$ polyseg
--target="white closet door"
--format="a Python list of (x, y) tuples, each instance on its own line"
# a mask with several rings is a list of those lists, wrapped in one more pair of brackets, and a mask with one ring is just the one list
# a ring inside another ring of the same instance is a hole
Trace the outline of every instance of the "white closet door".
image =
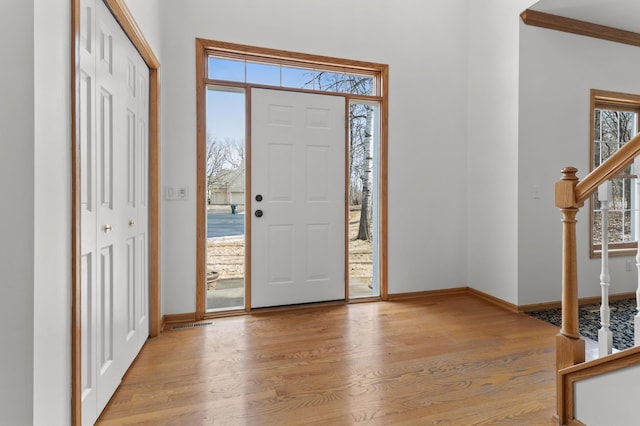
[(101, 0), (81, 0), (80, 102), (81, 216), (81, 301), (82, 319), (81, 340), (82, 424), (93, 424), (115, 391), (123, 376), (148, 336), (148, 254), (147, 245), (148, 223), (147, 216), (148, 172), (148, 69), (131, 43)]
[(147, 227), (148, 157), (147, 153), (148, 139), (148, 82), (149, 71), (139, 54), (130, 42), (125, 38), (122, 45), (123, 61), (125, 82), (122, 86), (123, 106), (121, 142), (118, 160), (118, 171), (121, 181), (121, 207), (119, 211), (123, 242), (123, 254), (122, 273), (123, 281), (121, 299), (126, 301), (117, 315), (124, 322), (120, 325), (127, 331), (123, 337), (123, 356), (129, 366), (148, 337), (148, 330)]

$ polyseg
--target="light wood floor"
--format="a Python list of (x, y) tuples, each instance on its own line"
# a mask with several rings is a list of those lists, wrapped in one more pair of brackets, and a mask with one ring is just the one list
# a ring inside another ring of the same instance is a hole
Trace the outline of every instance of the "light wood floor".
[(471, 295), (462, 294), (447, 297), (308, 308), (217, 319), (208, 327), (164, 332), (161, 336), (149, 340), (99, 420), (100, 425), (281, 425), (416, 424), (465, 425), (488, 424), (521, 425), (551, 425), (555, 407), (554, 337), (558, 328), (534, 318), (505, 311)]

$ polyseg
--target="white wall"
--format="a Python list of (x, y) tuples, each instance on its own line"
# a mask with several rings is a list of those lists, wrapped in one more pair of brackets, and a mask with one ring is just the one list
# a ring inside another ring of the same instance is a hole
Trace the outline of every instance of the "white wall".
[(635, 365), (619, 370), (576, 382), (574, 386), (575, 398), (575, 418), (585, 424), (591, 426), (629, 425), (638, 424), (637, 395), (637, 387), (640, 380), (640, 366)]
[(390, 64), (389, 161), (389, 292), (400, 293), (466, 285), (467, 182), (465, 173), (468, 30), (468, 2), (464, 0), (441, 0), (426, 2), (390, 2), (379, 0), (327, 0), (321, 4), (288, 0), (261, 2), (246, 0), (187, 0), (164, 2), (162, 6), (162, 113), (163, 185), (189, 187), (189, 201), (163, 203), (162, 217), (163, 313), (169, 314), (195, 311), (196, 148), (195, 37), (308, 53)]
[(518, 169), (518, 99), (519, 47), (518, 38), (520, 13), (532, 4), (532, 0), (489, 0), (481, 2), (471, 2), (469, 70), (468, 130), (469, 138), (467, 158), (468, 176), (468, 282), (469, 286), (514, 304), (518, 302), (517, 288), (518, 272), (518, 222), (517, 211), (518, 189), (517, 185)]
[(34, 164), (35, 183), (32, 195), (34, 199), (34, 317), (34, 363), (33, 367), (34, 383), (34, 425), (70, 425), (71, 369), (71, 184), (71, 95), (70, 2), (66, 0), (35, 0), (34, 52), (35, 137)]
[(30, 425), (33, 420), (33, 368), (34, 307), (33, 303), (34, 287), (34, 231), (33, 227), (34, 209), (34, 92), (33, 85), (34, 71), (33, 46), (34, 39), (33, 2), (22, 1), (18, 2), (3, 2), (0, 11), (0, 55), (3, 59), (3, 65), (0, 69), (0, 164), (0, 190), (3, 196), (0, 206), (0, 321), (2, 325), (2, 348), (0, 352), (0, 425)]
[(160, 51), (162, 31), (160, 17), (160, 0), (126, 0), (126, 3), (142, 33), (152, 49), (157, 58), (160, 59), (161, 54)]
[[(590, 88), (640, 94), (640, 81), (637, 70), (640, 66), (640, 51), (635, 47), (520, 24), (520, 106), (519, 117), (518, 191), (521, 195), (518, 200), (518, 301), (519, 305), (560, 300), (561, 293), (561, 214), (554, 204), (554, 183), (561, 178), (560, 170), (565, 166), (576, 166), (579, 170), (578, 176), (582, 178), (589, 172)], [(580, 298), (600, 295), (599, 276), (600, 260), (588, 258), (589, 203), (578, 213), (578, 273)], [(611, 294), (635, 291), (636, 272), (625, 272), (624, 262), (632, 257), (611, 258)], [(533, 185), (540, 186), (540, 199), (533, 199)]]

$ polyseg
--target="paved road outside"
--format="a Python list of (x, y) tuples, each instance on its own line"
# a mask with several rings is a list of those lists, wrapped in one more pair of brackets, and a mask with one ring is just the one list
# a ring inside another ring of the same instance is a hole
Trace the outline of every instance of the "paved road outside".
[(207, 238), (230, 236), (239, 236), (244, 234), (244, 222), (245, 216), (243, 212), (236, 214), (215, 212), (210, 210), (207, 214)]

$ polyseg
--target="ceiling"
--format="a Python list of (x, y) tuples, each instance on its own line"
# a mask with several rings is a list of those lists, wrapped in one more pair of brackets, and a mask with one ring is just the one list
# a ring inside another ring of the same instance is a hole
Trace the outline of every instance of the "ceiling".
[(640, 0), (540, 0), (528, 9), (561, 16), (578, 20), (611, 27), (633, 32), (640, 33)]

